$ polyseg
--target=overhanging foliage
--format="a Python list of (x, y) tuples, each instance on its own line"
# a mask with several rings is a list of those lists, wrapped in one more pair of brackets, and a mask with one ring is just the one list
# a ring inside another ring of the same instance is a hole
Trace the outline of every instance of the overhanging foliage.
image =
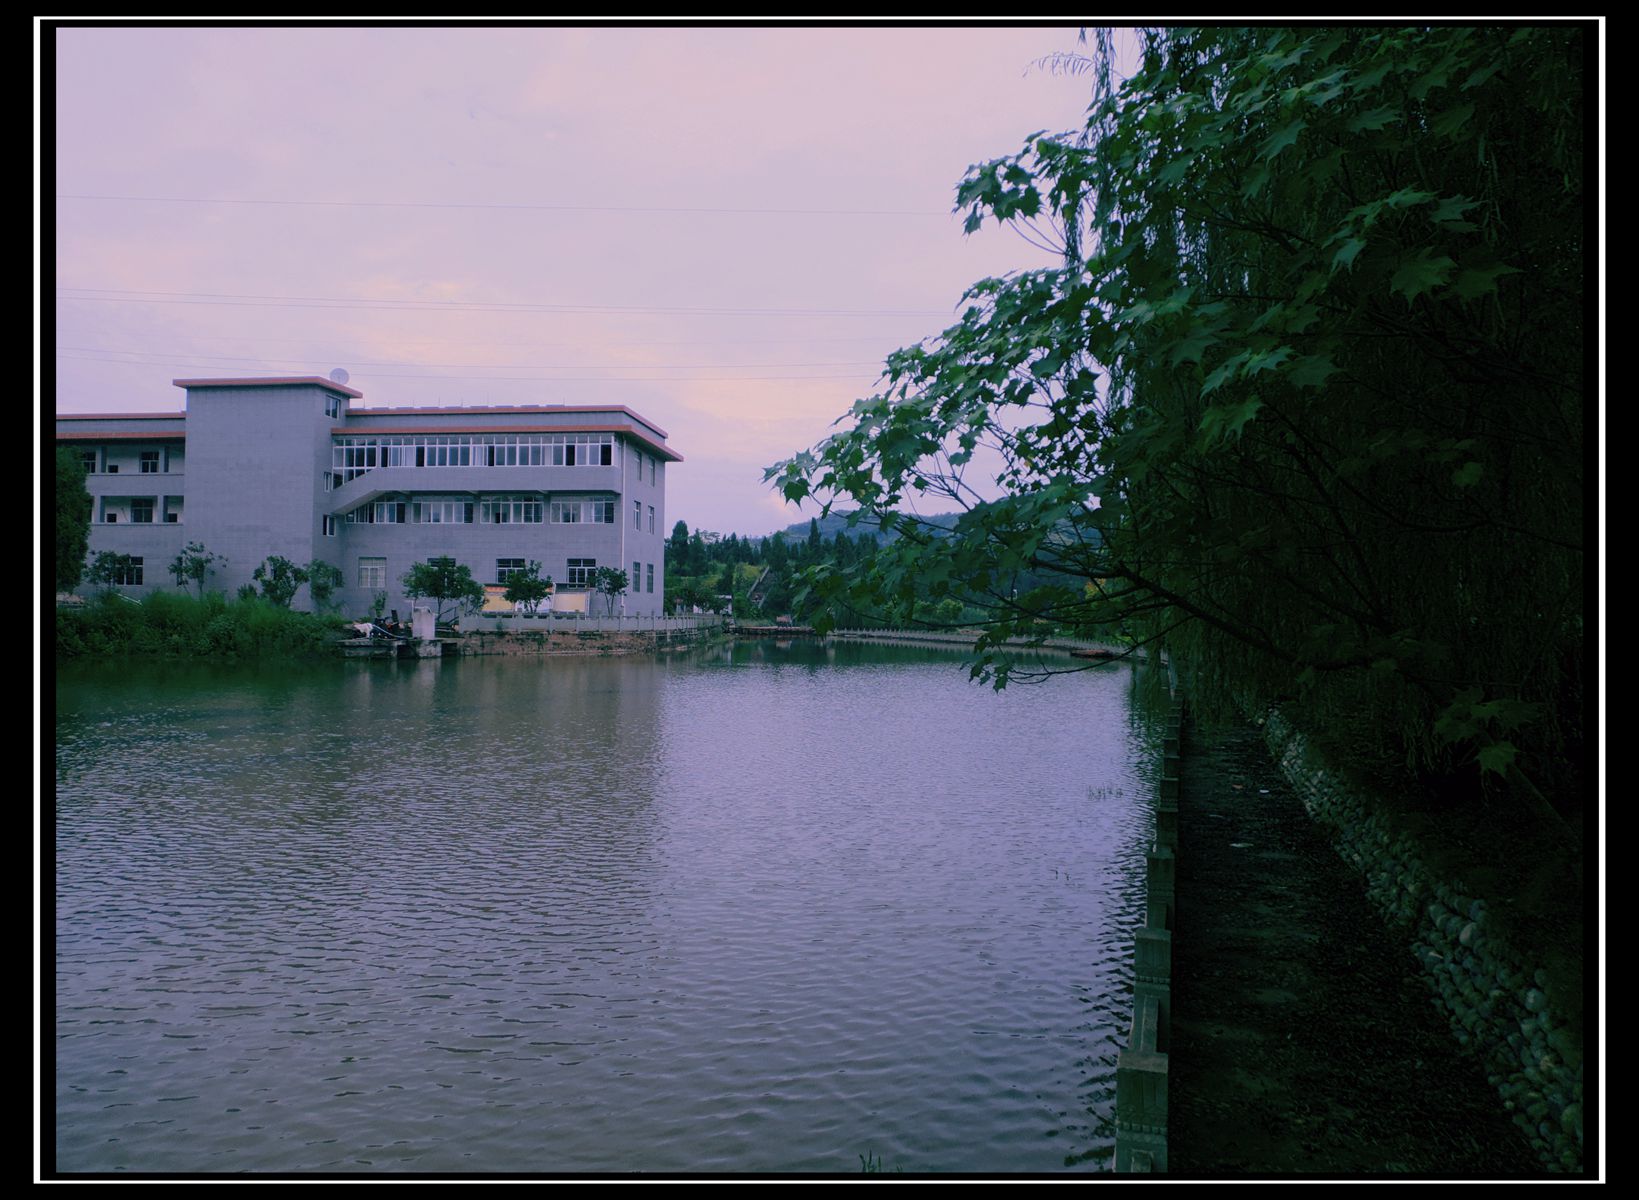
[[(1116, 89), (1105, 41), (1094, 56), (1095, 100), (1083, 130), (1029, 138), (1020, 154), (972, 168), (957, 192), (970, 231), (989, 218), (1056, 232), (1064, 266), (976, 283), (956, 326), (888, 358), (885, 390), (857, 402), (834, 437), (768, 471), (787, 497), (850, 505), (904, 535), (866, 563), (809, 577), (812, 589), (868, 607), (961, 591), (988, 595), (994, 612), (975, 670), (1005, 683), (1008, 666), (992, 647), (1047, 618), (1163, 644), (1187, 666), (1202, 699), (1301, 697), (1316, 718), (1359, 730), (1425, 770), (1469, 763), (1519, 783), (1564, 784), (1581, 739), (1583, 375), (1582, 27), (1148, 30), (1141, 69)], [(969, 511), (948, 537), (928, 537), (901, 510), (920, 498)], [(1053, 570), (1066, 580), (1013, 594), (1009, 580), (1023, 570)], [(984, 447), (1002, 464), (982, 481), (969, 479)]]

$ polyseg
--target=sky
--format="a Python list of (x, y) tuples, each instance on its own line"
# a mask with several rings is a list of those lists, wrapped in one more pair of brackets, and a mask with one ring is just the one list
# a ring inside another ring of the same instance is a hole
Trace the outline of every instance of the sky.
[(183, 27), (43, 29), (41, 63), (55, 70), (54, 140), (41, 171), (55, 192), (55, 357), (41, 361), (59, 412), (180, 411), (174, 377), (320, 375), (342, 367), (367, 406), (622, 403), (658, 425), (686, 460), (670, 469), (667, 520), (721, 533), (763, 534), (805, 518), (762, 483), (763, 468), (819, 441), (858, 396), (871, 393), (886, 355), (954, 323), (965, 287), (986, 276), (1052, 265), (1052, 256), (1005, 228), (964, 236), (953, 195), (968, 166), (1016, 152), (1030, 133), (1078, 128), (1089, 100), (1088, 78), (1044, 68), (1044, 56), (1079, 50), (1076, 27), (972, 28)]

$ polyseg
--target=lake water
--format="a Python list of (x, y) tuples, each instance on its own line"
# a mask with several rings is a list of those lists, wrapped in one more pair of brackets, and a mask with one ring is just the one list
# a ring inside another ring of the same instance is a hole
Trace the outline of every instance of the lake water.
[(894, 646), (742, 643), (664, 658), (335, 662), (298, 670), (145, 664), (75, 666), (58, 675), (55, 836), (55, 1151), (59, 1171), (351, 1173), (859, 1172), (865, 1155), (890, 1172), (1099, 1172), (1110, 1166), (1115, 1059), (1130, 1011), (1132, 929), (1139, 923), (1158, 734), (1136, 705), (1134, 668), (1109, 666), (998, 694), (969, 682), (955, 655)]

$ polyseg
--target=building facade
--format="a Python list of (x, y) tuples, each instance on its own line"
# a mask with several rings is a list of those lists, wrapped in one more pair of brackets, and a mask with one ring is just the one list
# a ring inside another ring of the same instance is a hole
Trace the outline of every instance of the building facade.
[[(186, 409), (172, 414), (57, 414), (56, 440), (81, 454), (93, 503), (90, 549), (129, 555), (132, 569), (119, 590), (132, 595), (176, 587), (168, 566), (188, 542), (218, 556), (206, 588), (234, 593), (267, 557), (279, 555), (301, 566), (318, 559), (340, 568), (344, 581), (333, 602), (352, 615), (367, 612), (378, 602), (407, 616), (410, 606), (400, 579), (413, 563), (447, 555), (468, 566), (477, 581), (498, 588), (534, 560), (555, 583), (554, 609), (603, 613), (605, 600), (591, 592), (592, 573), (604, 565), (628, 571), (628, 589), (614, 610), (634, 615), (659, 614), (664, 594), (665, 471), (682, 457), (666, 445), (666, 432), (624, 406), (539, 406), (447, 408), (367, 408), (354, 406), (363, 393), (323, 378), (181, 379)], [(312, 607), (304, 587), (295, 606)]]

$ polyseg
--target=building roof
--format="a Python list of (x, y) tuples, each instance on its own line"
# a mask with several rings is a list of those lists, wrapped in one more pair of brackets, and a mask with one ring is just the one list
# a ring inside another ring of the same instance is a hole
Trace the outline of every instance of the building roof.
[(349, 409), (349, 417), (363, 417), (385, 415), (423, 415), (506, 414), (607, 412), (622, 413), (646, 426), (663, 438), (669, 436), (666, 431), (642, 415), (623, 405), (584, 405), (551, 404), (547, 405), (407, 407), (384, 407), (380, 408), (358, 407)]
[(290, 386), (318, 386), (337, 393), (355, 398), (362, 398), (363, 393), (329, 379), (315, 376), (299, 377), (206, 378), (196, 379), (172, 379), (172, 385), (189, 389), (243, 387)]

